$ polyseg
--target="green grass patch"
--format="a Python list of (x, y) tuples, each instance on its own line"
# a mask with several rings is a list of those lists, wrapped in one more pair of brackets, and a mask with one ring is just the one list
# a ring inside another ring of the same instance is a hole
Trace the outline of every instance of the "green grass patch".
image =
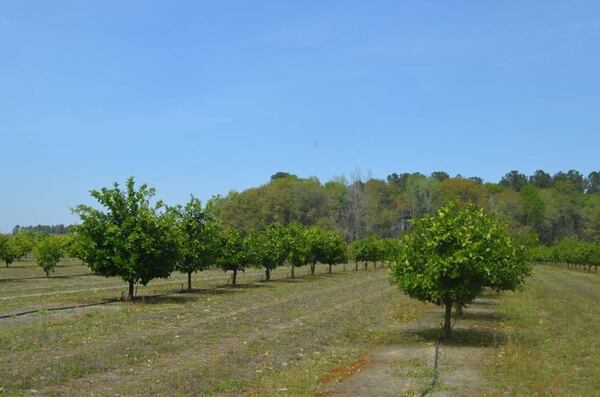
[(600, 389), (600, 354), (600, 339), (598, 335), (598, 320), (600, 316), (600, 277), (594, 274), (574, 273), (566, 270), (539, 265), (535, 270), (535, 274), (522, 291), (507, 294), (498, 306), (498, 311), (506, 317), (499, 328), (505, 335), (506, 343), (497, 350), (487, 370), (489, 382), (499, 395), (532, 396), (596, 395)]

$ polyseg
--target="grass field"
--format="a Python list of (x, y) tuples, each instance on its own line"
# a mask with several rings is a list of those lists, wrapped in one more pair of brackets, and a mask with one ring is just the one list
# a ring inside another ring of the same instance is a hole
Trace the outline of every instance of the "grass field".
[[(121, 280), (93, 276), (76, 260), (63, 260), (54, 277), (46, 278), (32, 261), (17, 262), (11, 269), (0, 268), (0, 315), (40, 308), (107, 302), (101, 305), (58, 311), (46, 311), (0, 320), (0, 395), (143, 395), (235, 395), (258, 396), (283, 395), (419, 395), (431, 380), (434, 343), (439, 333), (440, 309), (407, 298), (389, 283), (386, 268), (353, 271), (353, 266), (337, 267), (331, 275), (326, 274), (324, 265), (314, 277), (305, 276), (309, 269), (298, 270), (299, 278), (287, 279), (289, 268), (277, 269), (272, 282), (261, 282), (262, 272), (254, 269), (241, 274), (239, 288), (227, 286), (229, 275), (217, 270), (195, 274), (193, 293), (180, 293), (186, 275), (176, 274), (168, 280), (155, 280), (137, 292), (144, 298), (135, 302), (112, 302), (127, 288)], [(539, 265), (523, 290), (498, 296), (490, 292), (470, 307), (456, 324), (454, 340), (441, 346), (439, 383), (429, 395), (436, 396), (507, 395), (530, 396), (594, 395), (600, 388), (600, 340), (597, 335), (600, 306), (600, 276)]]
[(525, 396), (595, 396), (600, 395), (600, 301), (600, 275), (541, 265), (537, 265), (533, 276), (522, 291), (505, 295), (497, 308), (501, 321), (498, 329), (506, 336), (506, 343), (498, 349), (488, 368), (488, 377), (498, 394)]
[[(285, 280), (287, 272), (285, 268), (275, 273), (276, 280), (268, 283), (255, 282), (262, 276), (259, 271), (245, 272), (239, 281), (244, 284), (236, 288), (226, 287), (227, 275), (217, 271), (204, 272), (195, 278), (196, 290), (191, 294), (175, 294), (129, 303), (121, 302), (81, 309), (47, 312), (2, 320), (0, 341), (0, 386), (6, 394), (38, 393), (44, 395), (120, 395), (229, 394), (266, 395), (288, 393), (294, 395), (316, 393), (321, 385), (319, 378), (332, 368), (354, 360), (368, 349), (368, 344), (384, 335), (387, 330), (421, 315), (426, 306), (411, 301), (389, 284), (386, 269), (342, 273), (342, 266), (331, 275), (326, 275), (324, 266), (316, 276)], [(27, 263), (20, 263), (21, 268), (2, 269), (1, 314), (39, 307), (79, 304), (118, 297), (125, 286), (120, 280), (78, 275), (85, 273), (85, 268), (66, 262), (57, 272), (58, 276), (73, 274), (65, 277), (5, 281), (22, 273), (31, 278), (40, 275)], [(171, 280), (158, 280), (140, 291), (140, 295), (164, 293), (180, 288), (186, 277), (179, 274)]]

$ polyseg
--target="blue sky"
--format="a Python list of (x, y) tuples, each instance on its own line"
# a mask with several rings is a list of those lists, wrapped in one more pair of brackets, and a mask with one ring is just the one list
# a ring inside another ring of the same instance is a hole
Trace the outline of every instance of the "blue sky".
[(323, 179), (359, 170), (383, 178), (392, 172), (444, 170), (494, 181), (513, 168), (529, 173), (539, 168), (552, 172), (574, 168), (586, 173), (599, 168), (600, 120), (600, 4), (596, 1), (323, 1), (88, 1), (34, 0), (0, 2), (0, 144), (3, 167), (0, 200), (0, 230), (7, 231), (14, 225), (69, 223), (75, 221), (68, 208), (90, 200), (87, 191), (133, 176), (158, 188), (158, 196), (170, 203), (185, 202), (191, 192), (202, 199), (264, 183), (278, 170)]

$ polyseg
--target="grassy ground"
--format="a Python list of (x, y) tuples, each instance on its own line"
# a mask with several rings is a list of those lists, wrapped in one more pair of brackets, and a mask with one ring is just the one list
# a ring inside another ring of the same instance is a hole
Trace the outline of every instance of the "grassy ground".
[(508, 294), (500, 301), (497, 309), (502, 319), (499, 329), (505, 335), (506, 343), (498, 349), (488, 368), (488, 378), (499, 395), (532, 396), (589, 396), (598, 395), (600, 388), (600, 323), (600, 277), (596, 274), (591, 274), (542, 265), (538, 265), (533, 276), (522, 291)]
[[(134, 302), (115, 302), (98, 306), (54, 312), (47, 311), (0, 320), (0, 395), (216, 395), (220, 396), (311, 395), (419, 395), (431, 380), (434, 343), (440, 331), (441, 309), (410, 300), (389, 283), (386, 269), (353, 270), (353, 266), (334, 268), (334, 274), (327, 275), (323, 265), (315, 276), (308, 277), (306, 268), (296, 272), (303, 277), (288, 279), (289, 268), (277, 269), (272, 282), (260, 282), (262, 272), (254, 269), (240, 275), (240, 287), (227, 287), (229, 275), (217, 270), (194, 275), (195, 290), (189, 294), (179, 292), (186, 275), (174, 274), (170, 279), (153, 281), (137, 293), (147, 298)], [(600, 317), (600, 276), (539, 265), (523, 290), (499, 296), (490, 292), (469, 307), (454, 329), (454, 338), (441, 346), (439, 381), (431, 396), (519, 395), (594, 395), (600, 388), (600, 340), (597, 336), (597, 322)], [(64, 261), (54, 277), (46, 278), (32, 261), (24, 261), (9, 269), (0, 268), (0, 315), (29, 309), (97, 302), (119, 297), (126, 287), (120, 279), (95, 277), (76, 261)]]
[[(349, 365), (370, 349), (372, 345), (401, 324), (422, 315), (426, 307), (407, 298), (389, 283), (386, 268), (343, 272), (341, 266), (331, 275), (324, 274), (324, 266), (317, 276), (286, 279), (288, 269), (282, 269), (275, 274), (279, 279), (268, 283), (255, 282), (261, 277), (260, 272), (248, 272), (239, 280), (244, 284), (237, 288), (225, 287), (227, 276), (220, 272), (204, 272), (195, 278), (197, 290), (190, 294), (174, 294), (131, 303), (118, 303), (59, 312), (47, 312), (0, 320), (0, 390), (7, 395), (37, 394), (44, 395), (313, 395), (323, 388), (322, 376), (329, 376), (332, 369)], [(35, 278), (35, 270), (26, 263), (9, 275), (1, 273), (0, 314), (27, 308), (80, 303), (119, 296), (124, 286), (121, 281), (90, 276), (71, 276), (47, 279), (7, 280), (20, 270)], [(171, 291), (186, 279), (182, 275), (175, 275), (173, 284), (152, 283), (141, 294)], [(60, 269), (78, 274), (84, 269), (71, 264)], [(94, 294), (89, 288), (98, 288)]]

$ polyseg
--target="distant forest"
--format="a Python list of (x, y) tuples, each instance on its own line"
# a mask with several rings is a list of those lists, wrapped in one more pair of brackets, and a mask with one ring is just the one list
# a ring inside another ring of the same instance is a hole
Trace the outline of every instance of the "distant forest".
[[(271, 176), (269, 183), (239, 192), (233, 191), (226, 195), (213, 197), (208, 203), (208, 211), (221, 221), (225, 227), (234, 227), (244, 233), (270, 225), (297, 222), (307, 225), (317, 225), (340, 232), (350, 241), (370, 235), (393, 238), (410, 229), (411, 220), (433, 212), (437, 207), (450, 200), (455, 200), (461, 203), (474, 203), (499, 216), (510, 225), (514, 234), (525, 242), (533, 245), (537, 243), (548, 244), (565, 237), (574, 236), (585, 240), (600, 242), (600, 172), (595, 171), (586, 176), (575, 170), (550, 174), (541, 169), (528, 176), (517, 171), (510, 171), (497, 183), (484, 182), (480, 177), (451, 176), (443, 171), (435, 172), (428, 176), (418, 173), (395, 173), (388, 175), (386, 179), (364, 178), (357, 174), (349, 178), (339, 177), (322, 184), (316, 177), (302, 178), (286, 172), (279, 172)], [(25, 232), (64, 234), (73, 231), (74, 225), (60, 225), (15, 226), (12, 233)]]
[(358, 174), (350, 178), (340, 177), (323, 184), (315, 177), (303, 178), (284, 172), (273, 175), (269, 183), (240, 192), (233, 191), (224, 197), (215, 197), (209, 201), (209, 210), (226, 225), (245, 232), (271, 224), (285, 224), (293, 221), (308, 225), (315, 224), (342, 232), (349, 241), (373, 234), (385, 237), (394, 237), (410, 229), (411, 219), (431, 213), (440, 205), (450, 200), (474, 203), (500, 216), (511, 226), (513, 233), (525, 242), (549, 244), (564, 237), (574, 236), (587, 240), (600, 241), (600, 172), (595, 171), (586, 176), (575, 170), (550, 174), (541, 169), (529, 176), (517, 171), (510, 171), (497, 183), (485, 182), (479, 177), (452, 176), (442, 171), (427, 176), (420, 173), (393, 173), (384, 180), (371, 178), (364, 180)]
[(29, 232), (47, 234), (66, 234), (71, 233), (74, 229), (74, 225), (69, 225), (60, 224), (56, 225), (45, 225), (29, 226), (25, 226), (17, 225), (13, 227), (12, 232), (14, 234), (21, 232)]

